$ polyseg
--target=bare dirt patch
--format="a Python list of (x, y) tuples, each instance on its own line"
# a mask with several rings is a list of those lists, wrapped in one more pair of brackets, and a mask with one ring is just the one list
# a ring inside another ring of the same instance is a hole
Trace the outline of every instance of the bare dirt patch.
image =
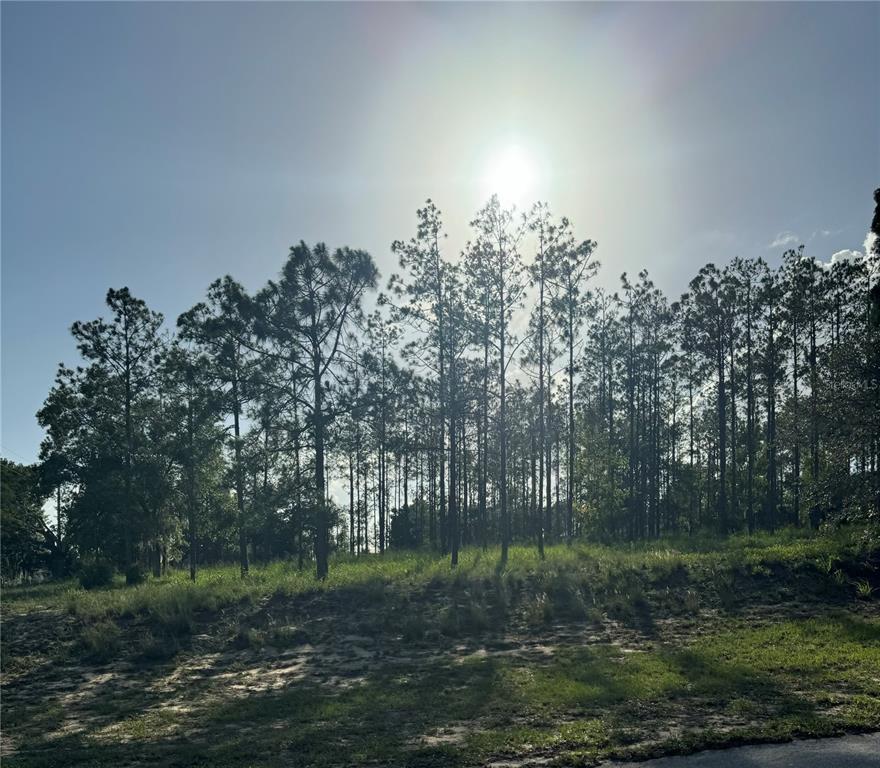
[[(370, 760), (348, 757), (380, 737), (393, 745), (392, 756), (408, 755), (443, 765), (461, 750), (466, 764), (513, 768), (546, 764), (580, 737), (541, 738), (589, 718), (602, 718), (608, 695), (616, 702), (607, 725), (637, 755), (681, 739), (697, 730), (723, 735), (760, 730), (764, 715), (745, 700), (741, 711), (707, 697), (626, 700), (626, 691), (614, 699), (615, 679), (596, 678), (598, 705), (574, 701), (567, 713), (518, 712), (516, 681), (523, 676), (564, 680), (565, 664), (593, 653), (621, 665), (627, 658), (685, 649), (731, 625), (731, 615), (715, 606), (673, 615), (615, 617), (593, 615), (591, 619), (532, 624), (525, 614), (509, 613), (500, 632), (476, 631), (463, 637), (450, 637), (428, 626), (414, 636), (406, 635), (405, 612), (386, 602), (342, 611), (339, 595), (310, 595), (297, 599), (269, 598), (262, 604), (203, 618), (188, 635), (176, 640), (171, 657), (149, 662), (132, 650), (106, 663), (86, 663), (77, 654), (77, 620), (57, 610), (4, 618), (4, 659), (30, 660), (3, 677), (4, 731), (3, 756), (37, 765), (75, 765), (97, 755), (95, 765), (157, 763), (179, 758), (184, 742), (208, 755), (223, 745), (223, 760), (260, 756), (261, 764), (309, 764), (311, 754), (327, 765), (361, 764)], [(753, 627), (770, 626), (782, 620), (810, 618), (840, 609), (809, 601), (744, 607), (734, 621)], [(830, 687), (821, 701), (810, 690), (764, 691), (754, 695), (811, 707), (811, 718), (842, 711), (854, 698), (847, 690)], [(517, 756), (502, 739), (497, 747), (473, 747), (475, 739), (507, 729), (524, 732)], [(145, 632), (142, 620), (120, 621), (120, 649), (135, 648)], [(846, 606), (849, 616), (880, 617), (880, 602), (864, 601)], [(449, 601), (431, 606), (427, 590), (416, 610), (448, 610)], [(430, 703), (434, 696), (445, 696), (446, 710)], [(482, 701), (483, 689), (494, 688), (494, 699)], [(375, 754), (381, 764), (382, 746), (362, 754)], [(254, 746), (239, 745), (246, 736)]]

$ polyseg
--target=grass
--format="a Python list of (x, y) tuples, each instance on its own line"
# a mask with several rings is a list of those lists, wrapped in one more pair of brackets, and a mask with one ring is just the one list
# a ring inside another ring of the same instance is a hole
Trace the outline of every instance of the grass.
[[(776, 533), (730, 537), (720, 547), (717, 540), (694, 537), (613, 547), (583, 543), (550, 546), (543, 562), (533, 547), (512, 546), (507, 566), (499, 581), (497, 548), (484, 552), (475, 548), (463, 550), (457, 570), (450, 570), (447, 559), (431, 552), (395, 551), (355, 558), (337, 556), (325, 581), (316, 581), (310, 571), (298, 571), (288, 563), (280, 562), (254, 566), (244, 580), (235, 564), (203, 568), (193, 584), (185, 570), (172, 571), (169, 575), (127, 588), (119, 575), (110, 587), (84, 590), (73, 580), (4, 589), (4, 609), (8, 614), (62, 608), (84, 620), (145, 614), (162, 618), (215, 610), (241, 602), (256, 602), (274, 595), (294, 596), (323, 591), (355, 589), (371, 600), (389, 584), (406, 589), (429, 585), (460, 590), (490, 582), (516, 588), (527, 580), (546, 592), (562, 611), (580, 612), (575, 586), (579, 584), (594, 592), (606, 588), (626, 601), (634, 597), (632, 590), (646, 579), (658, 583), (686, 570), (699, 577), (722, 577), (738, 571), (769, 575), (768, 566), (809, 565), (827, 575), (833, 575), (832, 563), (851, 560), (868, 550), (856, 531), (843, 531), (832, 535), (811, 537), (793, 529)], [(863, 578), (856, 587), (863, 597), (871, 597), (871, 584)]]
[[(217, 700), (179, 717), (157, 705), (118, 722), (113, 729), (89, 738), (63, 736), (60, 742), (68, 764), (111, 765), (124, 757), (156, 760), (169, 765), (329, 765), (367, 763), (445, 765), (476, 765), (491, 756), (553, 753), (560, 760), (594, 761), (612, 755), (643, 755), (703, 745), (696, 730), (646, 744), (672, 712), (707, 713), (707, 700), (714, 702), (712, 712), (740, 725), (732, 731), (704, 733), (714, 743), (723, 738), (782, 738), (797, 735), (821, 735), (878, 725), (880, 695), (868, 682), (880, 675), (880, 622), (841, 618), (785, 622), (765, 630), (732, 627), (685, 650), (658, 649), (627, 654), (611, 646), (571, 649), (539, 669), (514, 659), (475, 658), (451, 665), (396, 663), (344, 693), (308, 684), (242, 698)], [(466, 721), (482, 724), (453, 743), (418, 746), (419, 737)], [(844, 706), (832, 714), (820, 713), (817, 699), (849, 687)], [(196, 726), (184, 739), (180, 732), (180, 718)], [(36, 756), (19, 761), (24, 765), (54, 764)], [(816, 698), (797, 694), (804, 689), (814, 691)]]
[[(4, 732), (19, 748), (5, 760), (11, 766), (158, 764), (177, 766), (479, 765), (503, 757), (549, 757), (563, 764), (591, 765), (607, 757), (643, 757), (728, 744), (880, 728), (880, 616), (875, 544), (852, 530), (814, 537), (788, 530), (776, 536), (734, 537), (722, 543), (696, 538), (614, 548), (582, 543), (549, 547), (544, 562), (531, 547), (512, 547), (507, 567), (498, 569), (498, 551), (465, 550), (454, 572), (445, 558), (421, 551), (336, 560), (325, 583), (282, 562), (255, 568), (244, 581), (233, 566), (204, 569), (194, 585), (180, 572), (127, 588), (120, 584), (86, 592), (70, 582), (4, 590), (4, 665)], [(56, 690), (93, 674), (97, 682), (75, 688), (74, 699)]]

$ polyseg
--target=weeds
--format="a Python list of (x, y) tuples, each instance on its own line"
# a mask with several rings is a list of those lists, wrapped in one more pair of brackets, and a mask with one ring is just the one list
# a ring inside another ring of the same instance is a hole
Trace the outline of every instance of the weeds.
[(113, 567), (109, 562), (102, 560), (96, 560), (96, 561), (85, 563), (81, 568), (78, 575), (80, 586), (86, 590), (98, 589), (112, 584), (114, 577), (114, 571)]
[(546, 594), (542, 592), (529, 598), (525, 603), (523, 615), (526, 625), (532, 627), (538, 627), (550, 624), (554, 618), (553, 605), (548, 599)]
[(85, 626), (80, 633), (78, 642), (83, 657), (93, 662), (102, 663), (112, 660), (120, 652), (121, 642), (121, 629), (113, 622), (101, 619), (101, 621)]
[(478, 635), (486, 631), (490, 626), (489, 615), (482, 604), (470, 602), (455, 603), (444, 611), (441, 616), (440, 627), (442, 633), (451, 637)]
[(203, 567), (196, 582), (190, 582), (186, 570), (170, 571), (168, 575), (125, 588), (122, 578), (87, 591), (70, 581), (4, 589), (4, 604), (10, 607), (67, 607), (72, 614), (83, 619), (155, 613), (167, 602), (186, 603), (192, 613), (211, 611), (243, 601), (260, 601), (273, 596), (281, 598), (351, 588), (367, 603), (382, 603), (390, 586), (397, 585), (405, 589), (472, 590), (476, 582), (505, 595), (501, 602), (513, 603), (535, 581), (566, 600), (578, 591), (596, 596), (618, 590), (624, 573), (637, 574), (639, 580), (655, 586), (677, 588), (702, 578), (701, 574), (732, 572), (769, 575), (771, 568), (811, 561), (834, 574), (842, 561), (867, 556), (868, 550), (856, 531), (807, 537), (802, 531), (780, 531), (773, 534), (739, 535), (723, 540), (695, 537), (613, 547), (584, 543), (548, 546), (546, 560), (542, 562), (533, 547), (512, 546), (507, 568), (497, 575), (498, 550), (463, 549), (458, 567), (450, 570), (448, 559), (428, 551), (388, 551), (382, 555), (338, 556), (331, 565), (330, 576), (323, 582), (316, 581), (311, 572), (299, 571), (287, 561), (253, 566), (249, 577), (241, 579), (237, 565)]
[[(768, 535), (734, 536), (722, 541), (697, 537), (612, 547), (585, 543), (548, 546), (542, 561), (533, 547), (512, 546), (506, 568), (499, 572), (497, 550), (464, 549), (458, 567), (452, 570), (444, 557), (425, 551), (394, 552), (358, 557), (338, 556), (332, 564), (329, 578), (322, 582), (282, 561), (254, 567), (244, 580), (235, 565), (203, 568), (194, 583), (183, 570), (127, 587), (119, 576), (109, 584), (86, 590), (71, 582), (4, 589), (4, 610), (26, 611), (30, 608), (65, 608), (85, 626), (131, 619), (146, 625), (153, 643), (168, 650), (181, 647), (199, 622), (210, 623), (220, 610), (248, 611), (248, 606), (325, 594), (363, 611), (364, 634), (394, 633), (416, 641), (437, 630), (449, 636), (474, 635), (490, 627), (500, 629), (516, 617), (531, 626), (545, 626), (557, 621), (580, 621), (605, 614), (620, 621), (644, 623), (657, 610), (682, 610), (696, 616), (702, 608), (718, 606), (731, 613), (749, 597), (742, 589), (766, 589), (760, 583), (781, 589), (842, 592), (854, 584), (857, 595), (869, 600), (877, 591), (867, 577), (851, 582), (852, 573), (865, 574), (870, 554), (857, 533), (845, 531), (808, 537), (795, 530)], [(826, 578), (793, 584), (794, 570), (808, 564)]]
[(698, 593), (693, 589), (687, 589), (684, 594), (683, 604), (686, 611), (690, 614), (696, 616), (700, 610), (700, 598)]
[[(498, 551), (464, 550), (455, 571), (444, 558), (425, 552), (387, 552), (383, 557), (337, 558), (325, 583), (282, 562), (257, 567), (242, 581), (235, 566), (202, 569), (195, 585), (179, 572), (126, 588), (120, 575), (108, 586), (87, 591), (72, 582), (4, 590), (4, 607), (23, 622), (35, 608), (68, 609), (59, 622), (76, 634), (62, 651), (86, 661), (165, 662), (183, 651), (180, 663), (117, 667), (113, 676), (139, 681), (69, 705), (107, 720), (82, 737), (58, 736), (65, 713), (10, 706), (10, 724), (35, 751), (49, 746), (70, 761), (104, 766), (131, 763), (133, 756), (166, 763), (195, 764), (208, 753), (212, 764), (290, 764), (476, 765), (513, 755), (526, 760), (551, 756), (568, 765), (589, 765), (615, 756), (656, 754), (738, 739), (818, 735), (843, 728), (876, 729), (880, 723), (880, 627), (863, 604), (849, 612), (855, 597), (877, 599), (871, 553), (846, 533), (829, 536), (736, 537), (712, 546), (706, 539), (654, 542), (616, 548), (585, 544), (548, 547), (545, 561), (531, 547), (512, 547), (506, 568), (498, 570)], [(185, 713), (164, 705), (166, 689), (140, 682), (166, 680), (204, 653), (215, 659), (217, 675), (200, 678), (199, 696), (188, 697)], [(734, 610), (738, 605), (770, 606), (789, 597), (827, 602), (830, 593), (842, 603), (819, 618), (804, 619), (800, 610), (755, 619)], [(4, 634), (3, 661), (17, 651), (36, 691), (48, 657), (30, 659), (12, 630)], [(304, 665), (304, 676), (267, 691), (258, 688), (280, 658)], [(663, 619), (682, 611), (709, 621), (673, 621), (676, 635), (669, 641)], [(425, 735), (450, 735), (450, 742), (424, 743)], [(308, 643), (311, 650), (276, 652)], [(32, 621), (52, 621), (40, 610)], [(589, 632), (587, 621), (603, 631)]]

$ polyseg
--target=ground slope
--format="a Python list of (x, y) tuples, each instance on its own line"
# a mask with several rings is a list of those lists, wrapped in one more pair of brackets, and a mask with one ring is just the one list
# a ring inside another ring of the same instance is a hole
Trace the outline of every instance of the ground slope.
[(507, 568), (497, 568), (497, 552), (467, 551), (457, 572), (432, 555), (400, 555), (339, 563), (323, 586), (281, 563), (261, 570), (242, 584), (231, 568), (208, 571), (194, 587), (180, 573), (139, 587), (85, 592), (64, 584), (5, 590), (3, 610), (3, 752), (7, 766), (114, 765), (227, 766), (460, 765), (594, 764), (609, 757), (634, 759), (728, 744), (880, 729), (880, 611), (877, 549), (863, 534), (849, 533), (831, 537), (733, 540), (719, 547), (690, 541), (621, 550), (583, 545), (552, 547), (544, 563), (530, 549), (514, 548)]

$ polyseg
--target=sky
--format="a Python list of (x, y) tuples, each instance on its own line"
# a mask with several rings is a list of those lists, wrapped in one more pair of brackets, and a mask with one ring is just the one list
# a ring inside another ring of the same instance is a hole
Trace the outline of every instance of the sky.
[(415, 234), (415, 210), (430, 196), (445, 214), (451, 258), (467, 243), (469, 220), (494, 190), (522, 209), (539, 198), (573, 221), (576, 236), (598, 241), (599, 285), (615, 289), (621, 273), (647, 269), (660, 288), (677, 298), (701, 264), (750, 255), (778, 261), (783, 251), (802, 242), (817, 259), (863, 248), (880, 174), (880, 4), (551, 4), (1, 3), (2, 79), (0, 219), (0, 454), (16, 461), (36, 460), (42, 433), (34, 417), (53, 382), (58, 362), (77, 363), (70, 324), (103, 315), (106, 289), (125, 285), (171, 321), (202, 297), (210, 281), (228, 272), (253, 291), (278, 274), (290, 246), (302, 239), (367, 249), (386, 279), (397, 268), (389, 244)]

